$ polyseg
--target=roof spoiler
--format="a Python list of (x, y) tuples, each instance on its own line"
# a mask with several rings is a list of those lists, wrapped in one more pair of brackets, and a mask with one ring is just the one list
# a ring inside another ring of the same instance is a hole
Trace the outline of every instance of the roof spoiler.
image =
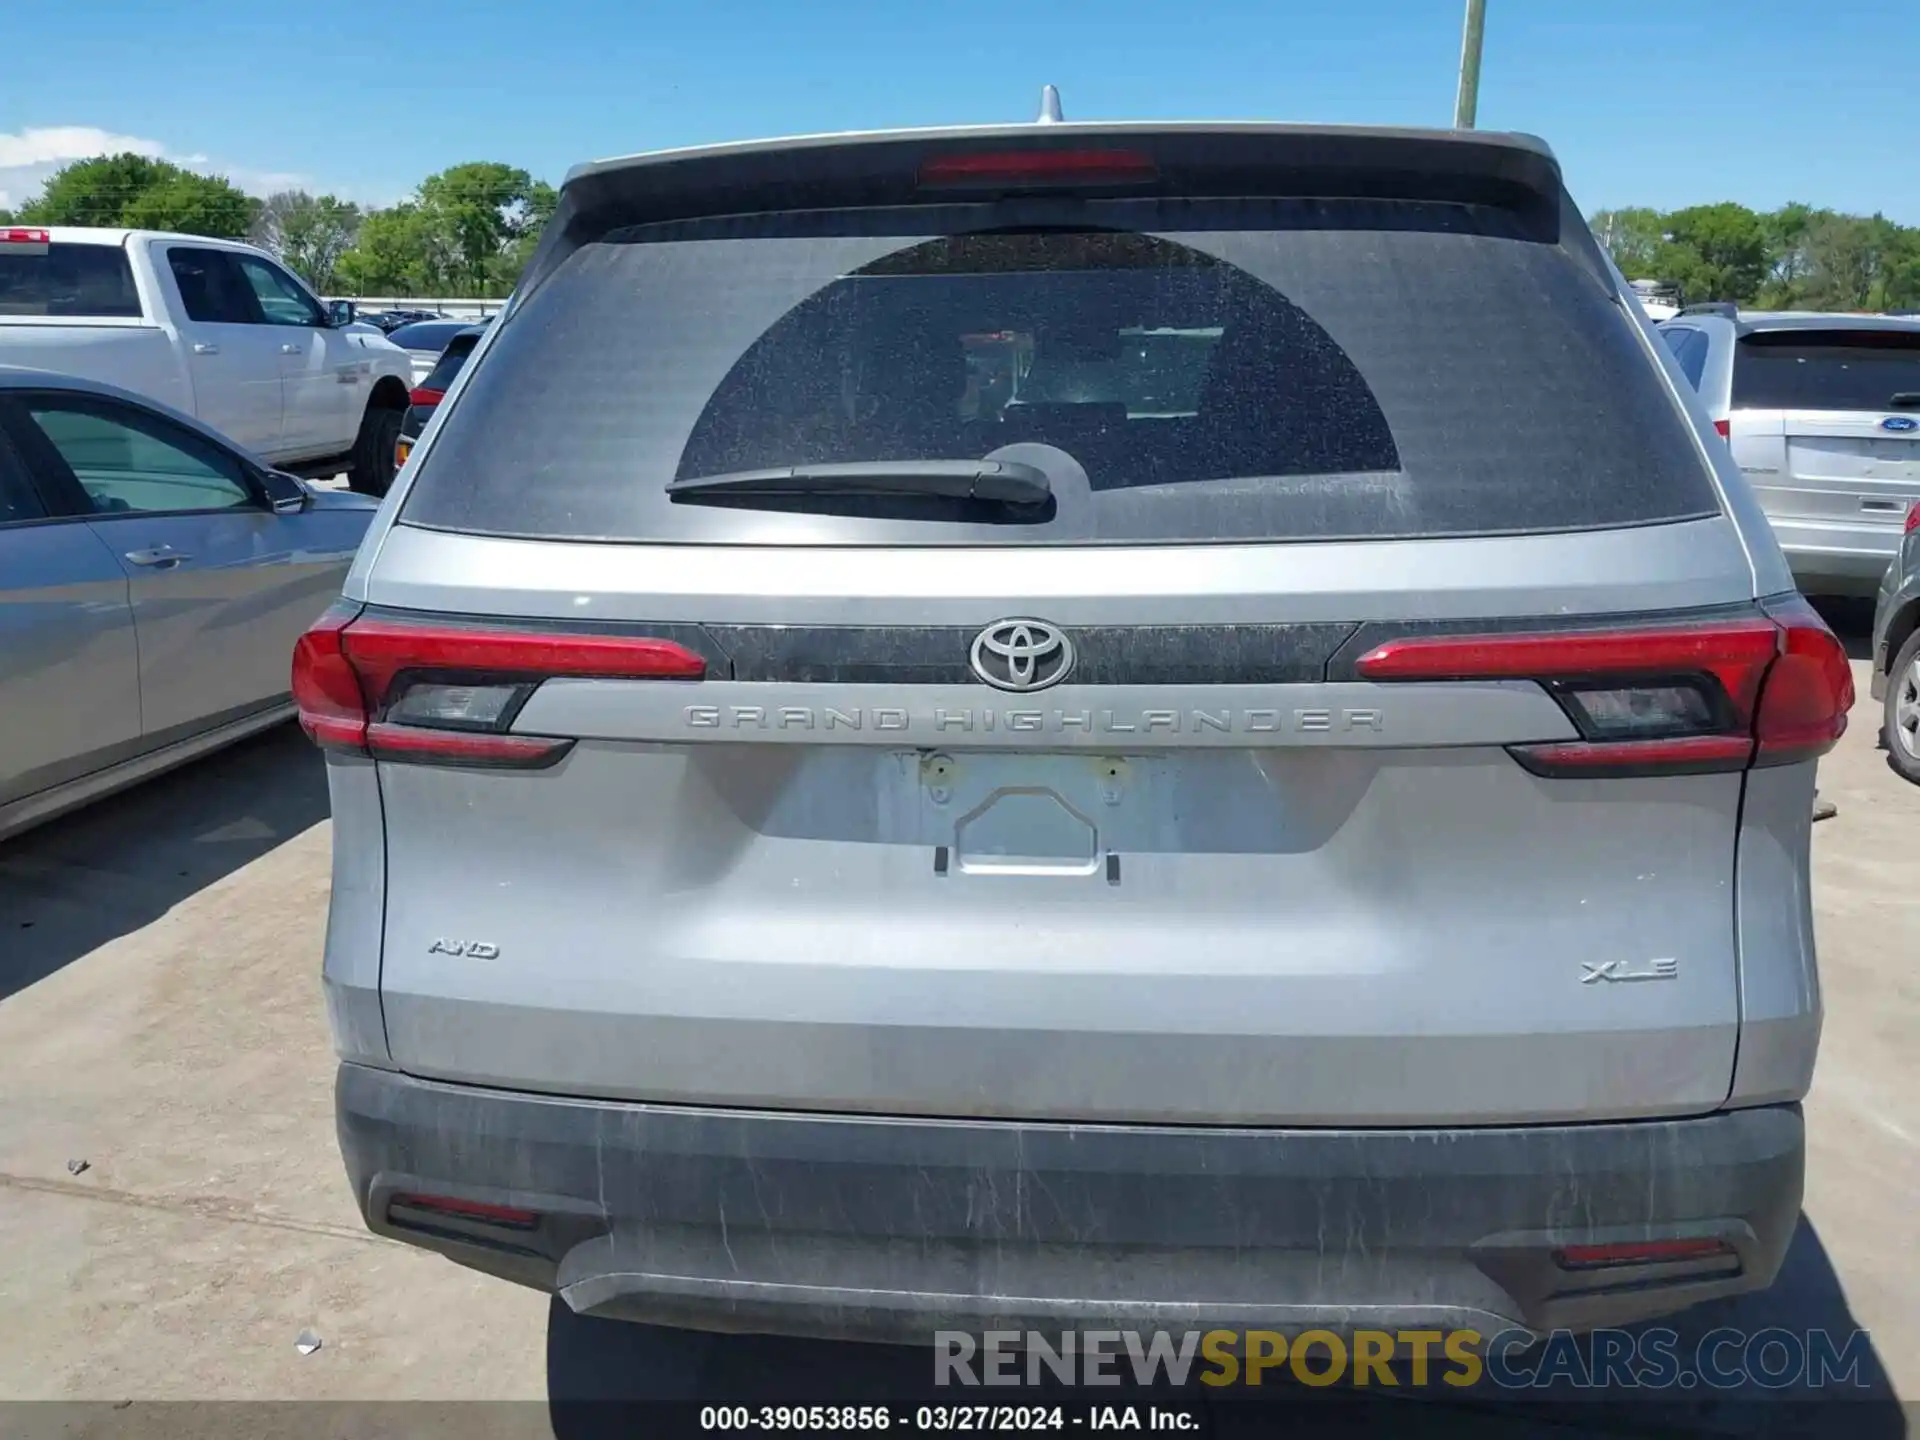
[[(1382, 199), (1482, 204), (1520, 213), (1545, 240), (1558, 240), (1569, 218), (1586, 250), (1594, 244), (1564, 191), (1558, 162), (1544, 142), (1529, 136), (1487, 132), (1254, 124), (1052, 123), (824, 136), (660, 152), (575, 167), (563, 185), (558, 206), (519, 288), (530, 292), (571, 250), (621, 228), (750, 213), (906, 206), (1001, 198), (1021, 191), (972, 187), (967, 195), (928, 190), (921, 182), (925, 168), (987, 155), (1001, 158), (1070, 151), (1086, 156), (1122, 152), (1145, 163), (1113, 168), (1107, 183), (1076, 183), (1074, 197), (1248, 197)], [(1605, 282), (1605, 266), (1594, 258), (1594, 271)]]

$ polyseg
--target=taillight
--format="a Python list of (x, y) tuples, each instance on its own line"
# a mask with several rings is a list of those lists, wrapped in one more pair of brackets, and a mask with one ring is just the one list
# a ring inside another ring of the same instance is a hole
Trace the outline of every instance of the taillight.
[(364, 750), (368, 720), (367, 707), (358, 677), (344, 652), (343, 633), (360, 608), (343, 602), (330, 607), (296, 642), (292, 664), (291, 688), (303, 730), (320, 746)]
[(320, 746), (392, 761), (541, 769), (560, 760), (573, 743), (570, 739), (508, 733), (525, 702), (545, 679), (559, 677), (625, 679), (702, 679), (705, 658), (671, 641), (645, 637), (471, 628), (359, 617), (359, 608), (343, 602), (330, 609), (295, 645), (292, 687), (303, 728)]
[(1814, 758), (1832, 748), (1843, 732), (1854, 696), (1850, 670), (1842, 646), (1806, 602), (1794, 596), (1757, 614), (1684, 625), (1608, 630), (1417, 637), (1380, 644), (1356, 662), (1359, 675), (1375, 681), (1533, 679), (1553, 695), (1579, 732), (1578, 740), (1510, 746), (1510, 753), (1533, 773), (1550, 776), (1727, 771)]
[(1796, 596), (1765, 607), (1782, 629), (1781, 653), (1766, 676), (1754, 729), (1757, 744), (1756, 765), (1787, 764), (1828, 753), (1842, 737), (1855, 696), (1851, 668), (1844, 649), (1821, 618), (1804, 599)]
[(921, 188), (1063, 188), (1092, 185), (1133, 184), (1155, 180), (1159, 169), (1150, 154), (1124, 149), (1083, 149), (1079, 150), (1041, 150), (956, 154), (929, 159), (920, 166), (917, 179)]
[(1910, 534), (1920, 528), (1920, 502), (1916, 502), (1910, 506), (1905, 519), (1904, 532)]
[(1713, 421), (1713, 428), (1723, 438), (1730, 438), (1730, 420), (1724, 418)]
[(443, 400), (445, 393), (443, 389), (425, 386), (418, 386), (409, 391), (409, 402), (411, 406), (432, 408)]

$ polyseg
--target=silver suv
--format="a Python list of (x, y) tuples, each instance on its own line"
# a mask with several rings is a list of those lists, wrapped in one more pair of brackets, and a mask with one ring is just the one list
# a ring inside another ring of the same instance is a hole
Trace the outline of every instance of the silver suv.
[(437, 409), (331, 612), (300, 643), (293, 681), (307, 730), (326, 749), (337, 830), (324, 981), (339, 1054), (338, 1133), (369, 1227), (561, 1296), (577, 1312), (704, 1328), (901, 1339), (982, 1323), (1596, 1325), (1767, 1285), (1795, 1227), (1819, 1005), (1807, 881), (1814, 762), (1842, 733), (1852, 685), (1836, 640), (1800, 599), (1761, 513), (1673, 362), (1584, 227), (1547, 146), (1526, 136), (1276, 126), (1058, 124), (814, 138), (648, 155), (578, 168), (516, 296)]
[(1868, 597), (1900, 548), (1905, 517), (1920, 497), (1920, 320), (1872, 315), (1742, 312), (1729, 305), (1691, 307), (1659, 328), (1765, 510), (1800, 587), (1808, 593)]

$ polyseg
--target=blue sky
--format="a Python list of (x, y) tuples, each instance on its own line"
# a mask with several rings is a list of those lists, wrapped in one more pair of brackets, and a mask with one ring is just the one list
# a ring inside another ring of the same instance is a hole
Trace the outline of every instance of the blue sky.
[[(139, 148), (226, 173), (256, 192), (293, 182), (375, 204), (401, 198), (423, 174), (468, 159), (502, 159), (556, 181), (576, 160), (703, 141), (827, 130), (1031, 118), (1042, 82), (1060, 85), (1068, 118), (1223, 118), (1450, 124), (1462, 0), (1022, 0), (784, 0), (544, 0), (544, 4), (210, 0), (9, 0), (0, 30), (0, 189), (17, 205), (58, 162), (107, 147)], [(1582, 208), (1641, 203), (1667, 208), (1725, 198), (1766, 209), (1791, 199), (1920, 224), (1920, 70), (1913, 0), (1608, 0), (1490, 0), (1479, 124), (1542, 134), (1554, 145)]]

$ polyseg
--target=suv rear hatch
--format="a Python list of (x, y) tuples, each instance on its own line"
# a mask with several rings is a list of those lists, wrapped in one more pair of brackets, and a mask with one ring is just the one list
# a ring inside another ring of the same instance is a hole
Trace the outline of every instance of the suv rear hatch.
[(584, 1096), (898, 1114), (1224, 1123), (1464, 1123), (1707, 1111), (1728, 1094), (1738, 1028), (1733, 890), (1742, 785), (1760, 727), (1769, 764), (1830, 744), (1832, 715), (1793, 733), (1755, 715), (1834, 679), (1793, 660), (1787, 629), (1755, 607), (1751, 568), (1694, 437), (1537, 143), (1482, 135), (1053, 126), (1034, 131), (742, 147), (599, 168), (574, 177), (518, 299), (451, 390), (397, 513), (342, 607), (302, 647), (302, 712), (322, 742), (375, 755), (385, 820), (384, 1018), (394, 1061), (418, 1076)]
[(1892, 553), (1909, 506), (1920, 500), (1920, 323), (1896, 328), (1852, 327), (1837, 317), (1832, 328), (1763, 329), (1743, 335), (1736, 347), (1731, 404), (1740, 417), (1734, 435), (1735, 454), (1770, 517), (1867, 533), (1876, 552)]

